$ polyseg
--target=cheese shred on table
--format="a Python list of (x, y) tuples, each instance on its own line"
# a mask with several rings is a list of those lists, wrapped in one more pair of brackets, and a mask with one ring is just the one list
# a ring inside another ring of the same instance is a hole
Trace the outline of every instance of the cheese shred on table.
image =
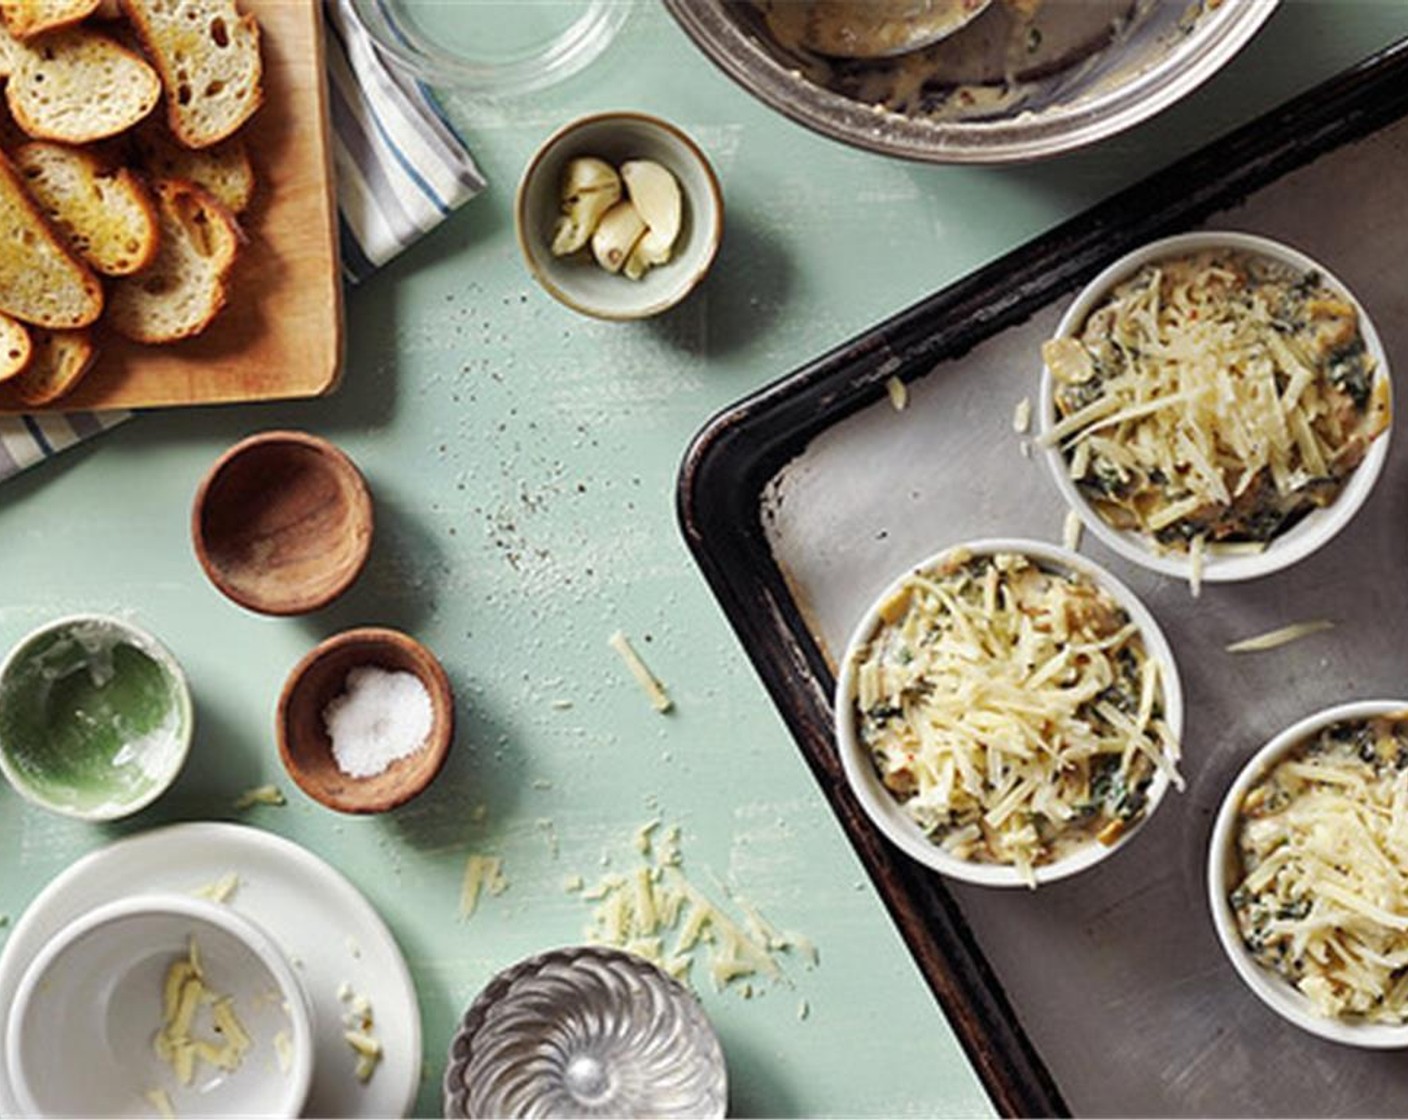
[(1104, 592), (1081, 576), (1045, 571), (1025, 556), (1006, 554), (974, 558), (960, 551), (938, 568), (916, 571), (882, 609), (876, 636), (858, 650), (855, 668), (858, 732), (883, 781), (908, 815), (938, 843), (962, 860), (1013, 865), (1025, 874), (1093, 840), (1112, 845), (1145, 812), (1150, 784), (1160, 768), (1181, 788), (1175, 765), (1180, 748), (1165, 719), (1161, 674), (1130, 617)]
[(1071, 476), (1100, 514), (1116, 528), (1144, 532), (1162, 547), (1184, 551), (1199, 541), (1269, 541), (1313, 509), (1330, 504), (1390, 420), (1389, 390), (1367, 351), (1354, 305), (1326, 285), (1321, 276), (1240, 251), (1210, 251), (1150, 264), (1121, 284), (1089, 315), (1078, 338), (1058, 338), (1042, 346), (1053, 381), (1057, 421), (1043, 439), (1062, 448)]
[(1293, 751), (1243, 797), (1235, 839), (1240, 878), (1229, 897), (1243, 940), (1260, 963), (1286, 977), (1323, 1015), (1397, 1024), (1408, 1021), (1408, 711), (1383, 717), (1346, 721), (1330, 726)]

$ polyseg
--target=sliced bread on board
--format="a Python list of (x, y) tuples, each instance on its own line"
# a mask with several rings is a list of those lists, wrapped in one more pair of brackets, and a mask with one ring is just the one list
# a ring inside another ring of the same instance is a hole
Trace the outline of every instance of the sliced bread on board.
[(112, 287), (108, 320), (116, 331), (133, 340), (148, 343), (174, 342), (201, 333), (225, 304), (227, 297), (227, 278), (244, 239), (234, 218), (213, 196), (196, 185), (180, 180), (163, 180), (152, 184), (159, 216), (160, 244), (156, 259), (142, 273), (117, 280)]
[(248, 207), (255, 189), (255, 174), (243, 140), (237, 136), (203, 149), (189, 149), (177, 143), (160, 120), (151, 119), (133, 133), (133, 138), (141, 166), (149, 178), (178, 178), (192, 182), (208, 191), (233, 213), (240, 214)]
[(4, 23), (0, 20), (0, 77), (8, 77), (18, 63), (25, 46), (8, 28)]
[(50, 34), (20, 49), (6, 85), (6, 100), (16, 121), (31, 137), (81, 145), (115, 135), (135, 125), (153, 109), (162, 94), (158, 74), (137, 54), (108, 37), (79, 27)]
[(31, 360), (33, 348), (29, 332), (23, 323), (7, 315), (0, 314), (0, 382), (7, 381), (22, 373)]
[(262, 66), (258, 24), (252, 15), (241, 16), (232, 0), (121, 0), (146, 52), (158, 68), (166, 94), (167, 119), (173, 136), (188, 148), (205, 148), (230, 136), (252, 115), (262, 101)]
[(0, 157), (0, 244), (14, 249), (0, 254), (0, 311), (28, 323), (49, 328), (70, 329), (88, 325), (97, 319), (103, 308), (103, 291), (100, 282), (62, 240), (25, 187), (23, 177), (6, 158)]
[(11, 33), (20, 39), (28, 39), (36, 35), (80, 22), (95, 11), (101, 0), (0, 0), (0, 14)]
[(159, 242), (156, 209), (137, 175), (125, 168), (109, 168), (92, 152), (50, 142), (35, 141), (18, 148), (13, 159), (34, 199), (72, 247), (92, 269), (107, 275), (126, 275), (143, 269), (155, 256)]
[(25, 407), (37, 407), (50, 404), (72, 390), (95, 363), (98, 353), (88, 330), (50, 330), (38, 328), (33, 330), (33, 356), (27, 368), (13, 380), (3, 383), (4, 398), (12, 397)]

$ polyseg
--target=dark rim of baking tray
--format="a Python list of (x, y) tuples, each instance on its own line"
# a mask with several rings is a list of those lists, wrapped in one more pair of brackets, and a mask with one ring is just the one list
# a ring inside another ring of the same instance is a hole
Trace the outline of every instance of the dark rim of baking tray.
[(870, 824), (847, 784), (834, 745), (831, 674), (767, 546), (758, 501), (767, 482), (817, 434), (884, 396), (888, 378), (916, 379), (1077, 288), (1116, 258), (1150, 240), (1193, 226), (1279, 178), (1346, 143), (1365, 137), (1408, 113), (1408, 42), (1407, 38), (1096, 206), (900, 313), (718, 414), (696, 436), (684, 458), (677, 485), (678, 517), (686, 542), (788, 726), (998, 1110), (1006, 1116), (1070, 1115), (1066, 1103), (942, 880), (886, 843)]

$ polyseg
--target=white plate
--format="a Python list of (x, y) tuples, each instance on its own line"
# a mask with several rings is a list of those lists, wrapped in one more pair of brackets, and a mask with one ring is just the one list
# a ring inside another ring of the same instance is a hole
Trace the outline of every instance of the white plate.
[[(305, 984), (314, 1013), (316, 1046), (314, 1078), (304, 1115), (348, 1117), (406, 1116), (413, 1107), (421, 1076), (421, 1032), (418, 1000), (406, 963), (389, 930), (363, 895), (336, 870), (292, 841), (246, 826), (227, 823), (200, 822), (168, 826), (120, 840), (75, 862), (39, 894), (15, 926), (0, 956), (0, 1008), (10, 1008), (24, 967), (59, 929), (99, 904), (154, 889), (194, 892), (233, 872), (241, 882), (227, 904), (259, 924), (283, 947)], [(341, 1036), (344, 1005), (337, 994), (344, 982), (371, 1002), (376, 1034), (386, 1048), (383, 1060), (365, 1086), (355, 1077), (355, 1055)], [(0, 1052), (0, 1114), (19, 1114), (7, 1088), (10, 1078)]]

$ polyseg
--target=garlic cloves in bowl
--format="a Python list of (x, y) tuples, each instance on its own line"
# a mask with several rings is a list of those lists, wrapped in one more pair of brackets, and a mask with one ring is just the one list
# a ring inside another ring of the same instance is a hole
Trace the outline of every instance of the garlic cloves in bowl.
[(647, 224), (631, 202), (622, 199), (604, 214), (591, 237), (592, 252), (599, 265), (609, 272), (615, 273), (620, 271), (631, 252), (647, 230)]
[(620, 172), (629, 199), (648, 228), (627, 257), (623, 271), (630, 279), (639, 279), (651, 267), (668, 262), (679, 234), (682, 220), (682, 200), (678, 181), (668, 169), (653, 160), (632, 160), (622, 165)]
[(593, 157), (580, 157), (569, 160), (562, 177), (560, 195), (561, 216), (557, 220), (551, 249), (554, 256), (564, 256), (580, 250), (588, 243), (602, 218), (622, 197), (622, 182), (615, 169), (603, 160)]

